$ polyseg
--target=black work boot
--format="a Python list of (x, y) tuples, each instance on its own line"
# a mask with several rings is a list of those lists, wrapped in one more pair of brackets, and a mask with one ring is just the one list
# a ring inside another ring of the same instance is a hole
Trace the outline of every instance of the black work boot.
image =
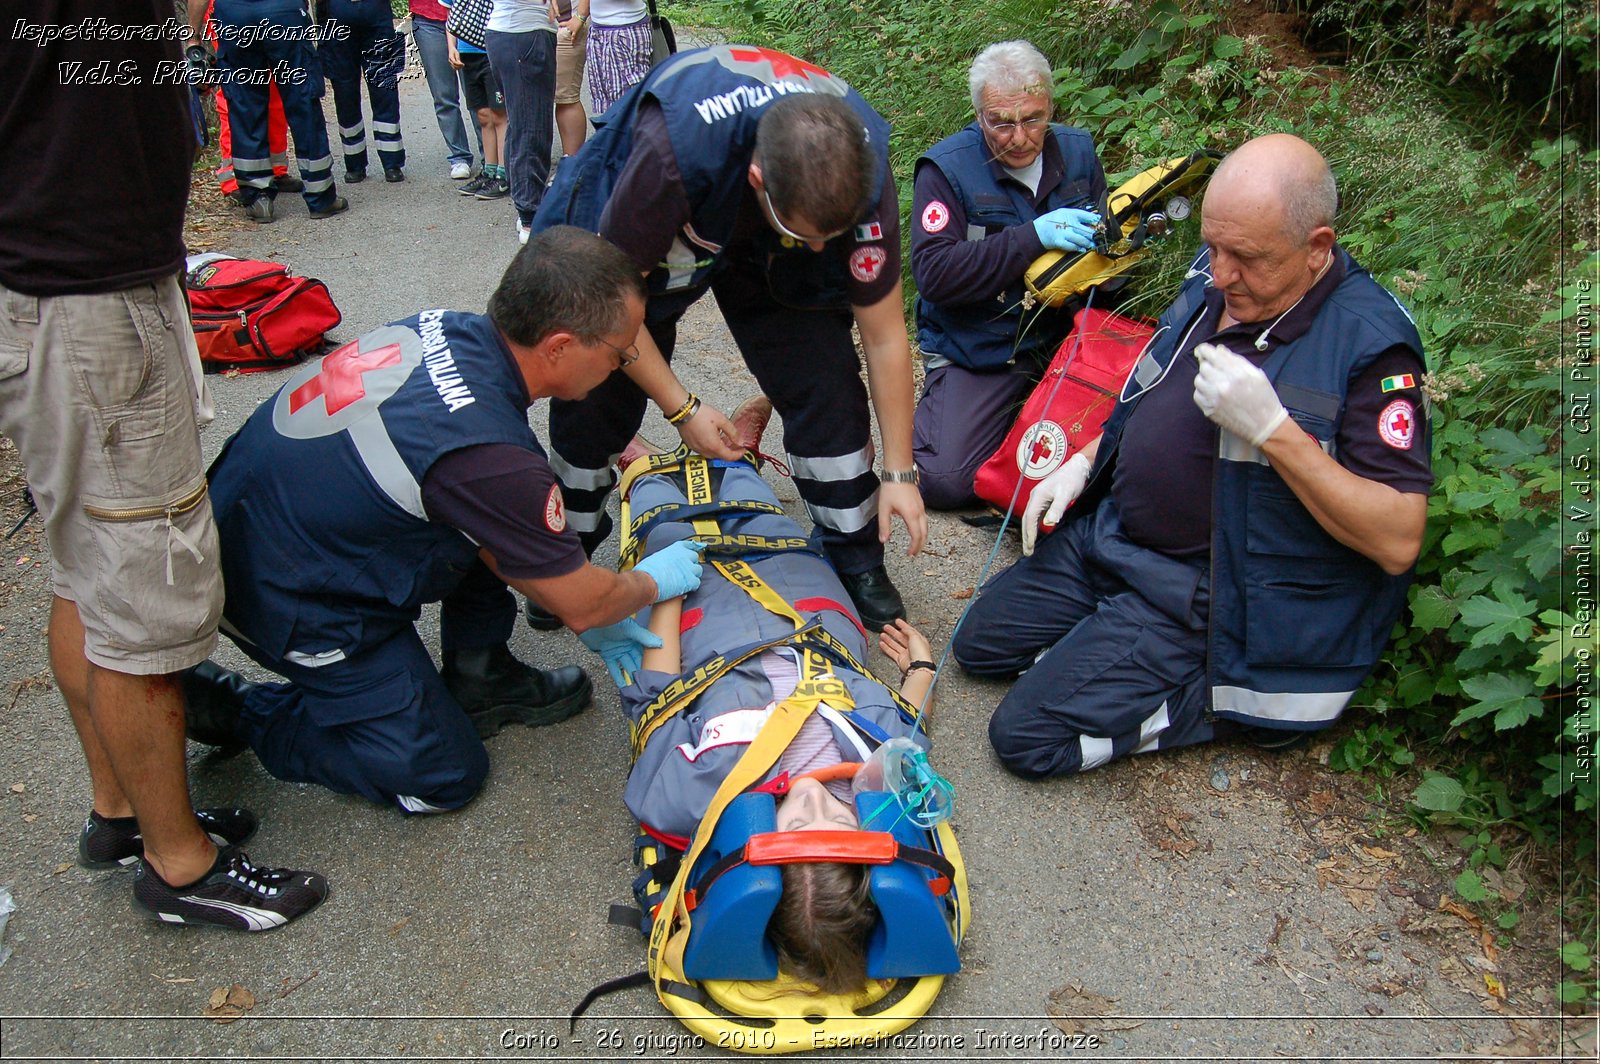
[(186, 704), (186, 734), (188, 738), (202, 744), (217, 747), (221, 756), (233, 756), (249, 746), (240, 733), (239, 722), (247, 694), (256, 686), (237, 673), (219, 666), (208, 659), (180, 674), (180, 682)]
[(575, 665), (547, 671), (531, 667), (517, 659), (505, 645), (444, 653), (441, 674), (448, 690), (470, 717), (481, 739), (493, 736), (508, 722), (517, 721), (532, 727), (556, 723), (580, 712), (590, 701), (593, 686), (583, 670)]
[(906, 616), (905, 608), (900, 594), (891, 581), (884, 566), (881, 564), (864, 572), (851, 574), (840, 574), (840, 579), (856, 608), (863, 625), (870, 635), (876, 635), (895, 620)]
[(524, 613), (526, 621), (533, 629), (541, 631), (556, 631), (564, 627), (564, 623), (556, 616), (540, 607), (531, 599), (525, 599)]

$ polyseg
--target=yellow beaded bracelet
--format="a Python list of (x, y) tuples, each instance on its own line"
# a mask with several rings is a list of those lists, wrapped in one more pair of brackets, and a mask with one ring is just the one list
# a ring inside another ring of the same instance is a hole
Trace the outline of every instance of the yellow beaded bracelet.
[(666, 416), (667, 423), (675, 427), (681, 423), (693, 417), (701, 407), (701, 401), (694, 393), (690, 393), (683, 404), (676, 412)]

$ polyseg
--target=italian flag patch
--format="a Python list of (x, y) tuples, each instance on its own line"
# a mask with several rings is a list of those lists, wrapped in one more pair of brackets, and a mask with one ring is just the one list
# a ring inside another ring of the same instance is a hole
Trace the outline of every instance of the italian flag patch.
[(1381, 382), (1381, 393), (1386, 394), (1397, 390), (1412, 389), (1416, 388), (1416, 377), (1410, 373), (1386, 377)]

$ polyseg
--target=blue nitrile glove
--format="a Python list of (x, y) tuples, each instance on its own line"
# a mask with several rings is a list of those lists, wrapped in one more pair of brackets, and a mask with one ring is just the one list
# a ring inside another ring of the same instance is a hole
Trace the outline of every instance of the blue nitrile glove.
[(701, 581), (701, 554), (707, 545), (691, 539), (675, 542), (637, 563), (634, 571), (644, 573), (652, 578), (658, 587), (657, 603), (697, 589)]
[(661, 647), (663, 641), (629, 616), (611, 625), (587, 630), (579, 634), (580, 640), (601, 657), (614, 681), (620, 688), (630, 683), (630, 674), (641, 668), (643, 648)]
[(1094, 247), (1095, 229), (1100, 220), (1096, 213), (1075, 208), (1063, 207), (1051, 211), (1034, 220), (1033, 227), (1045, 249), (1063, 251), (1087, 251)]

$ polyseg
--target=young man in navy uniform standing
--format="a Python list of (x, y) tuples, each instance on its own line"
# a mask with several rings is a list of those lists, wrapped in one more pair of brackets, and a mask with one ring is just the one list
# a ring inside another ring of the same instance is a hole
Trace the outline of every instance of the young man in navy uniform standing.
[[(592, 551), (610, 532), (604, 501), (617, 480), (612, 464), (642, 421), (647, 400), (653, 400), (690, 447), (711, 457), (736, 458), (743, 448), (729, 419), (693, 395), (670, 369), (678, 318), (708, 290), (713, 294), (744, 359), (784, 423), (789, 466), (820, 541), (870, 631), (905, 615), (903, 605), (882, 564), (894, 516), (906, 523), (913, 555), (921, 548), (927, 525), (911, 451), (912, 374), (899, 279), (898, 202), (888, 164), (889, 126), (847, 84), (820, 68), (780, 52), (740, 44), (678, 53), (613, 106), (606, 123), (564, 167), (535, 219), (535, 229), (571, 223), (597, 232), (624, 250), (647, 280), (649, 299), (639, 361), (580, 403), (555, 403), (551, 415), (551, 459), (567, 493), (571, 519)], [(883, 443), (881, 471), (874, 473), (868, 393)], [(869, 379), (863, 388), (851, 326), (858, 327)]]

